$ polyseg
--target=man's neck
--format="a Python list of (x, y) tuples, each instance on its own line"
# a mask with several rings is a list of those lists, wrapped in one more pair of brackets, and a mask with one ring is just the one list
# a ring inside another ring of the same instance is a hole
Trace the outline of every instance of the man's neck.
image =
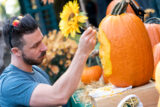
[(14, 56), (11, 56), (11, 64), (24, 71), (28, 72), (32, 72), (32, 65), (29, 65), (24, 62), (21, 58), (18, 58)]

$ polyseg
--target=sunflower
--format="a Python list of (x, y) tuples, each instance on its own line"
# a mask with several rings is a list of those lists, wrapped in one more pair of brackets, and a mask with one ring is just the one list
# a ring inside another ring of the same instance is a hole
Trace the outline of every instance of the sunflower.
[(61, 32), (62, 30), (62, 35), (63, 33), (65, 37), (69, 37), (67, 36), (71, 35), (71, 37), (75, 37), (76, 33), (81, 33), (79, 28), (81, 27), (82, 28), (87, 19), (87, 18), (83, 12), (79, 12), (79, 6), (76, 0), (72, 1), (74, 2), (70, 1), (63, 7), (63, 10), (61, 14), (60, 12), (60, 17), (61, 19), (59, 25)]

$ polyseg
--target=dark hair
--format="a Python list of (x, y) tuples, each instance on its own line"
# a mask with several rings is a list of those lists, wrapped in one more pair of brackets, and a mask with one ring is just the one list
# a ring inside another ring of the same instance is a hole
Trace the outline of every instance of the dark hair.
[[(37, 23), (31, 15), (27, 14), (22, 18), (20, 19), (17, 17), (13, 17), (9, 20), (7, 20), (3, 27), (3, 28), (2, 32), (5, 40), (5, 42), (10, 48), (14, 47), (18, 47), (18, 48), (22, 49), (24, 45), (25, 44), (23, 39), (22, 38), (24, 34), (28, 34), (32, 33), (38, 28), (38, 24)], [(13, 23), (15, 20), (19, 20), (19, 24), (16, 26), (13, 25)]]

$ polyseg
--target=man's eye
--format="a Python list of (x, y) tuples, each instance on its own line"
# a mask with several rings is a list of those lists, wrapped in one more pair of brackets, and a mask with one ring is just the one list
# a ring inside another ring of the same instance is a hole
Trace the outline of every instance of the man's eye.
[(38, 47), (39, 44), (36, 44), (32, 47), (34, 48)]

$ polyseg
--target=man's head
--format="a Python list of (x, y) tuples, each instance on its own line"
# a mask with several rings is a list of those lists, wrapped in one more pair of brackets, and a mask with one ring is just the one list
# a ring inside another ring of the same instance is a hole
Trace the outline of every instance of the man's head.
[(26, 64), (31, 65), (37, 65), (41, 63), (44, 55), (45, 55), (46, 49), (45, 45), (42, 42), (43, 35), (42, 34), (39, 28), (37, 22), (28, 14), (23, 17), (14, 17), (9, 20), (4, 24), (3, 29), (3, 33), (5, 40), (6, 44), (10, 47), (12, 53), (17, 57), (21, 58)]

